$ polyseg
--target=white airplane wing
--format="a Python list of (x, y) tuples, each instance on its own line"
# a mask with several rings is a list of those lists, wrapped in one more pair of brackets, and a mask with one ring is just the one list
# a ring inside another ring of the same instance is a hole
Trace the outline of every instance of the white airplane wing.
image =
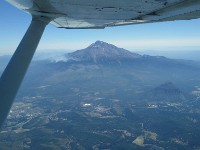
[(185, 20), (199, 18), (200, 16), (200, 0), (6, 0), (15, 6), (34, 15), (38, 15), (50, 17), (54, 18), (50, 23), (60, 28), (102, 28), (110, 26), (115, 26), (131, 24), (137, 24), (155, 22), (169, 21), (178, 20)]

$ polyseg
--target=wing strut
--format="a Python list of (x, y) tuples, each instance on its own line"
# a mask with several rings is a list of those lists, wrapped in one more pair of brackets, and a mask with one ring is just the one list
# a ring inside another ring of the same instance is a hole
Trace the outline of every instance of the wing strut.
[(33, 17), (33, 18), (29, 27), (20, 43), (11, 59), (3, 73), (0, 79), (0, 129), (9, 112), (15, 97), (23, 79), (30, 63), (37, 47), (43, 33), (47, 24), (48, 24), (50, 20), (46, 18), (43, 20), (39, 17)]

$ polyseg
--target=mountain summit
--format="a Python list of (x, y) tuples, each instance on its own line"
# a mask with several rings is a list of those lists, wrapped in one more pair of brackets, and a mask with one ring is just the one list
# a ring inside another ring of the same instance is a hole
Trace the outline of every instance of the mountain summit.
[(119, 48), (111, 44), (105, 43), (107, 42), (100, 41), (96, 41), (96, 42), (92, 44), (86, 48), (81, 50), (78, 50), (72, 53), (69, 53), (67, 56), (75, 60), (82, 61), (87, 61), (100, 62), (104, 62), (112, 60), (117, 60), (117, 61), (125, 59), (129, 59), (142, 57), (141, 55), (134, 53), (131, 52), (122, 48)]

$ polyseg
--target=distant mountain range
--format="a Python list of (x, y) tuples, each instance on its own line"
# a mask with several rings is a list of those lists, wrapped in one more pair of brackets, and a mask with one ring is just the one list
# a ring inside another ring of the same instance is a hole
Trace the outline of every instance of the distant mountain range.
[(193, 62), (191, 61), (183, 60), (169, 59), (163, 56), (158, 56), (142, 55), (132, 52), (129, 51), (122, 48), (119, 48), (114, 45), (101, 41), (95, 41), (97, 42), (93, 43), (86, 48), (69, 53), (53, 57), (51, 57), (51, 61), (54, 63), (55, 62), (71, 62), (69, 63), (77, 62), (81, 63), (85, 62), (92, 63), (97, 63), (95, 64), (101, 63), (118, 62), (116, 63), (126, 62), (130, 62), (141, 63), (145, 64), (145, 63), (149, 64), (153, 63), (162, 64), (162, 65), (167, 63), (167, 65), (171, 64), (172, 65), (176, 65), (180, 63), (182, 64), (184, 63), (189, 64)]
[[(167, 101), (181, 101), (185, 99), (185, 95), (189, 95), (195, 86), (199, 84), (200, 65), (198, 63), (191, 61), (171, 59), (161, 56), (140, 55), (104, 42), (102, 41), (97, 41), (84, 49), (78, 50), (74, 52), (60, 55), (53, 60), (52, 58), (38, 61), (33, 61), (30, 67), (20, 90), (19, 96), (25, 96), (29, 95), (36, 96), (55, 96), (53, 95), (65, 96), (73, 93), (73, 89), (77, 89), (87, 91), (99, 92), (106, 96), (107, 92), (114, 98), (130, 99), (141, 100), (142, 98), (152, 100), (158, 101), (162, 100)], [(112, 93), (116, 93), (113, 96)]]
[(143, 50), (145, 51), (139, 50), (141, 51), (136, 51), (136, 53), (143, 54), (145, 54), (153, 56), (164, 56), (168, 58), (175, 59), (182, 59), (187, 60), (200, 61), (200, 50), (193, 50), (187, 49), (189, 50)]

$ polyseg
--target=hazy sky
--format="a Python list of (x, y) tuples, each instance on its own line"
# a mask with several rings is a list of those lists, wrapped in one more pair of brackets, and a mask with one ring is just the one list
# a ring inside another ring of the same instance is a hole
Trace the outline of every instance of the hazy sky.
[[(110, 43), (114, 44), (117, 46), (125, 48), (129, 50), (200, 50), (200, 19), (196, 19), (198, 20), (182, 21), (167, 22), (161, 23), (156, 23), (137, 25), (132, 25), (120, 27), (115, 27), (103, 29), (95, 30), (96, 29), (88, 30), (76, 30), (58, 29), (51, 25), (48, 25), (45, 31), (41, 41), (38, 47), (38, 51), (47, 50), (74, 50), (81, 49), (86, 47), (97, 40), (101, 40)], [(31, 20), (31, 16), (30, 15), (19, 10), (9, 4), (3, 0), (0, 0), (0, 54), (13, 53), (22, 38), (28, 27)]]

